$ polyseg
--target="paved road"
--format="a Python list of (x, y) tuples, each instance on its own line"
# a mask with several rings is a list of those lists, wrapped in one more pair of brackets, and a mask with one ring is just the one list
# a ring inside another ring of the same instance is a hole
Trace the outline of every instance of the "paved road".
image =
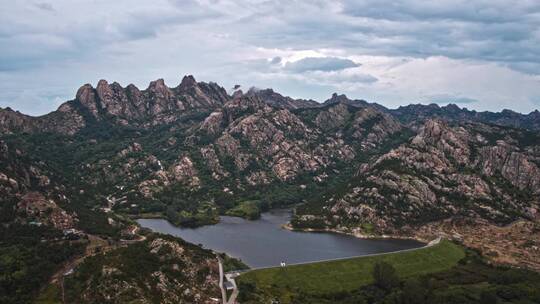
[(220, 256), (218, 254), (217, 256), (219, 267), (219, 286), (221, 290), (222, 298), (222, 302), (223, 304), (227, 304), (227, 296), (226, 291), (223, 285), (223, 277), (224, 277), (222, 260)]
[(234, 279), (234, 274), (225, 274), (225, 276), (228, 282), (230, 282), (233, 286), (233, 291), (227, 303), (228, 304), (234, 304), (236, 303), (236, 299), (239, 293), (236, 283)]
[[(221, 290), (222, 298), (222, 303), (225, 304), (236, 304), (236, 299), (239, 293), (236, 283), (234, 279), (235, 275), (234, 273), (230, 273), (224, 274), (223, 269), (223, 265), (221, 257), (217, 253), (216, 255), (218, 260), (219, 266), (219, 273), (220, 277), (219, 282), (219, 286)], [(223, 279), (225, 277), (227, 281), (231, 283), (233, 287), (233, 291), (229, 299), (227, 301), (227, 293), (225, 288), (223, 284), (224, 284)]]

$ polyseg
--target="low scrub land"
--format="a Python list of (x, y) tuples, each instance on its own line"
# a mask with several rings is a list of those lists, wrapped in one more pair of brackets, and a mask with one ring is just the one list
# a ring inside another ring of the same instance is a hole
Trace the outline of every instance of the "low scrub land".
[(474, 250), (470, 250), (448, 241), (444, 241), (432, 247), (412, 251), (368, 257), (364, 257), (335, 261), (251, 271), (239, 277), (240, 299), (241, 303), (264, 303), (274, 301), (274, 303), (351, 304), (424, 304), (453, 303), (458, 304), (487, 303), (491, 304), (504, 303), (540, 303), (540, 274), (528, 270), (493, 266)]
[(350, 291), (373, 282), (371, 272), (376, 262), (384, 261), (394, 266), (402, 279), (409, 276), (436, 272), (450, 268), (466, 255), (461, 247), (448, 241), (443, 241), (432, 247), (399, 253), (364, 257), (333, 261), (291, 266), (284, 268), (272, 268), (252, 271), (239, 277), (239, 282), (253, 284), (262, 289), (267, 289), (294, 287), (305, 292), (322, 294), (330, 292)]
[(241, 293), (250, 293), (257, 289), (256, 294), (282, 295), (278, 298), (288, 299), (296, 294), (307, 294), (322, 295), (330, 293), (350, 292), (366, 285), (373, 283), (372, 270), (375, 264), (382, 261), (386, 262), (394, 266), (400, 278), (404, 278), (415, 275), (427, 274), (449, 269), (465, 256), (464, 249), (450, 241), (443, 241), (432, 247), (405, 252), (332, 261), (290, 266), (283, 268), (273, 268), (251, 271), (239, 277), (238, 282), (241, 287)]

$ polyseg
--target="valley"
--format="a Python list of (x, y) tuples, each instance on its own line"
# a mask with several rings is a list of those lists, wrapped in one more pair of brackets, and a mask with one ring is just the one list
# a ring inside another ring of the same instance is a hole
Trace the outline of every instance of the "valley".
[[(35, 118), (10, 109), (0, 109), (0, 203), (2, 269), (7, 269), (0, 286), (4, 303), (31, 303), (40, 297), (45, 302), (62, 303), (55, 275), (89, 248), (86, 240), (99, 239), (106, 243), (107, 250), (95, 249), (64, 278), (69, 290), (63, 297), (77, 303), (128, 302), (143, 298), (142, 303), (210, 303), (219, 297), (217, 257), (210, 249), (222, 250), (254, 267), (275, 265), (284, 259), (287, 263), (306, 262), (415, 247), (418, 243), (390, 238), (428, 240), (444, 237), (446, 245), (467, 253), (433, 272), (414, 274), (420, 277), (459, 273), (463, 271), (489, 273), (473, 281), (497, 290), (505, 283), (483, 283), (512, 266), (527, 271), (538, 271), (540, 203), (540, 139), (536, 113), (476, 113), (454, 106), (412, 105), (394, 109), (336, 94), (322, 103), (283, 96), (271, 89), (230, 92), (215, 83), (197, 82), (193, 76), (185, 76), (176, 87), (168, 87), (162, 79), (151, 82), (146, 90), (100, 80), (95, 88), (87, 83), (55, 112)], [(256, 279), (240, 288), (245, 301), (269, 296), (266, 283)], [(267, 260), (264, 254), (270, 246), (290, 247), (296, 245), (304, 248)], [(531, 281), (516, 279), (522, 288), (523, 299), (534, 299), (535, 275)], [(371, 281), (364, 278), (350, 297), (368, 297)], [(274, 212), (279, 208), (294, 208), (287, 230), (280, 228), (290, 220)], [(181, 237), (168, 236), (137, 228), (138, 224)], [(242, 262), (223, 256), (231, 269), (242, 267)], [(218, 245), (217, 240), (231, 240), (239, 251)], [(28, 283), (35, 265), (42, 265), (35, 280)], [(457, 260), (472, 262), (464, 271)], [(326, 233), (301, 233), (302, 229)], [(252, 242), (242, 248), (242, 239)], [(451, 292), (439, 286), (438, 292)], [(263, 246), (256, 251), (252, 244)]]
[(261, 219), (252, 221), (234, 217), (222, 216), (219, 224), (197, 228), (178, 228), (163, 220), (145, 219), (137, 220), (140, 225), (155, 232), (174, 235), (194, 244), (200, 244), (205, 248), (219, 252), (223, 252), (242, 261), (251, 268), (272, 267), (278, 266), (282, 261), (288, 265), (351, 257), (416, 248), (424, 246), (424, 244), (413, 240), (383, 239), (361, 239), (351, 236), (333, 233), (299, 232), (292, 231), (282, 228), (290, 219), (290, 210), (273, 210), (262, 214)]

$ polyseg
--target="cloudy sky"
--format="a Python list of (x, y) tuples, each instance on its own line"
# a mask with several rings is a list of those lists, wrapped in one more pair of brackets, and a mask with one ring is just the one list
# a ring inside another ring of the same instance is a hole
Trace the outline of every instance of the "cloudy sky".
[(540, 107), (540, 0), (440, 0), (436, 1), (404, 0), (387, 1), (375, 0), (276, 0), (157, 0), (147, 1), (125, 0), (90, 0), (18, 1), (0, 0), (0, 106), (13, 108), (34, 115), (48, 113), (64, 101), (73, 98), (78, 87), (85, 83), (95, 84), (102, 78), (126, 85), (133, 83), (144, 89), (152, 79), (163, 78), (169, 86), (176, 86), (184, 74), (192, 74), (199, 80), (217, 82), (227, 88), (239, 83), (245, 89), (251, 86), (262, 88), (271, 87), (286, 95), (323, 101), (334, 92), (344, 93), (351, 98), (361, 98), (391, 107), (412, 103), (454, 103), (470, 109), (498, 111), (506, 108), (521, 112), (529, 112)]

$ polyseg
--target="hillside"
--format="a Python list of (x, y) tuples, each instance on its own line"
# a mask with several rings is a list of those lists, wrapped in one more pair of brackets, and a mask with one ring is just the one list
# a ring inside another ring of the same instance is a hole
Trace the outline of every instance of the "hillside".
[(168, 236), (152, 236), (146, 240), (127, 247), (116, 249), (108, 253), (94, 256), (86, 259), (77, 269), (76, 273), (65, 280), (66, 299), (68, 303), (173, 303), (216, 303), (210, 298), (220, 298), (218, 283), (219, 276), (217, 260), (212, 252)]
[[(216, 223), (222, 213), (255, 218), (269, 208), (301, 204), (291, 224), (294, 228), (333, 230), (365, 236), (390, 235), (429, 239), (443, 233), (460, 240), (471, 226), (496, 229), (517, 221), (530, 223), (529, 231), (535, 231), (540, 210), (540, 141), (535, 113), (524, 115), (508, 112), (473, 115), (467, 111), (448, 106), (432, 112), (421, 106), (390, 110), (378, 105), (336, 94), (323, 103), (286, 97), (272, 90), (237, 91), (232, 95), (215, 83), (198, 82), (191, 76), (185, 76), (178, 86), (170, 88), (161, 80), (152, 81), (146, 90), (101, 80), (95, 89), (90, 85), (81, 86), (74, 99), (61, 105), (57, 111), (40, 117), (31, 117), (8, 109), (0, 110), (0, 187), (2, 224), (7, 230), (31, 226), (47, 227), (58, 233), (74, 231), (79, 235), (103, 238), (117, 245), (128, 239), (141, 240), (131, 219), (138, 217), (165, 217), (174, 224), (191, 227)], [(500, 258), (500, 262), (540, 269), (539, 240), (533, 238), (526, 244), (513, 245), (511, 258)], [(483, 237), (470, 238), (468, 245), (485, 251)], [(6, 251), (10, 244), (2, 239), (1, 248)], [(449, 221), (461, 221), (462, 225), (444, 225)], [(94, 284), (90, 277), (80, 284)], [(43, 282), (32, 289), (35, 294)]]

